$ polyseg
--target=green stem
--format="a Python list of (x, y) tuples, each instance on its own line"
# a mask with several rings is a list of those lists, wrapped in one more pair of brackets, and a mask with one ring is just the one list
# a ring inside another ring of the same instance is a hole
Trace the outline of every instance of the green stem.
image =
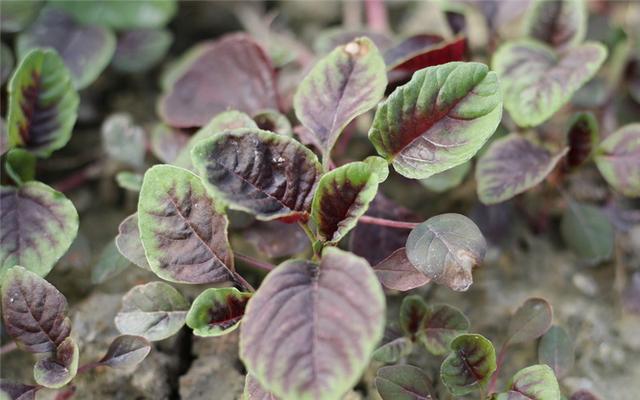
[(310, 242), (311, 246), (313, 246), (316, 241), (316, 239), (315, 235), (307, 223), (299, 222), (298, 223), (301, 228), (302, 228)]

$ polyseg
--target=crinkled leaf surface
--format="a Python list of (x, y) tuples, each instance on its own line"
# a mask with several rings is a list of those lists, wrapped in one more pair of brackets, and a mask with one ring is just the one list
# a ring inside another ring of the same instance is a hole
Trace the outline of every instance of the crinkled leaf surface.
[(448, 64), (426, 68), (415, 73), (408, 83), (397, 88), (377, 109), (369, 136), (378, 153), (389, 161), (400, 174), (410, 178), (423, 179), (463, 163), (471, 158), (494, 132), (500, 121), (502, 113), (502, 97), (498, 83), (497, 75), (484, 64), (453, 62)]
[(541, 183), (568, 151), (567, 147), (558, 153), (554, 154), (541, 145), (518, 134), (514, 133), (494, 141), (478, 161), (476, 171), (477, 190), (480, 201), (485, 204), (496, 204), (507, 200)]
[(541, 336), (550, 328), (553, 318), (553, 313), (551, 305), (545, 300), (541, 298), (529, 298), (519, 307), (509, 321), (508, 332), (508, 343), (513, 344), (522, 343), (534, 340)]
[(426, 285), (432, 280), (415, 268), (408, 259), (406, 253), (406, 249), (403, 247), (394, 252), (388, 257), (373, 267), (376, 274), (382, 285), (390, 289), (402, 291), (406, 291)]
[(141, 168), (144, 164), (144, 159), (146, 150), (145, 146), (146, 140), (144, 131), (141, 127), (134, 125), (133, 121), (130, 115), (125, 113), (117, 113), (108, 117), (103, 123), (101, 128), (102, 142), (104, 149), (110, 158), (134, 167)]
[(372, 359), (381, 362), (389, 364), (396, 363), (402, 358), (407, 356), (411, 353), (413, 346), (411, 339), (404, 337), (400, 337), (382, 345), (373, 352)]
[(76, 121), (79, 98), (73, 86), (70, 74), (59, 55), (53, 50), (48, 49), (44, 50), (36, 49), (27, 54), (18, 67), (9, 83), (9, 108), (7, 116), (7, 126), (10, 145), (24, 147), (40, 157), (47, 157), (54, 151), (64, 146), (70, 140), (72, 129)]
[(596, 151), (595, 159), (597, 166), (601, 173), (610, 185), (625, 196), (634, 197), (640, 197), (640, 123), (633, 123), (623, 127), (607, 137), (601, 142)]
[(544, 334), (539, 343), (538, 348), (538, 360), (541, 364), (545, 364), (551, 367), (556, 376), (560, 378), (567, 375), (572, 369), (574, 362), (574, 349), (572, 341), (565, 329), (559, 326), (554, 325)]
[(382, 99), (387, 82), (384, 60), (372, 41), (363, 37), (338, 47), (318, 62), (300, 84), (294, 97), (294, 108), (297, 116), (301, 123), (315, 134), (321, 151), (327, 156), (342, 131), (352, 119), (372, 108)]
[(176, 0), (147, 0), (125, 1), (100, 0), (84, 1), (62, 0), (53, 0), (51, 5), (65, 10), (73, 15), (76, 19), (85, 24), (106, 26), (117, 30), (139, 28), (149, 28), (162, 27), (173, 17), (177, 10)]
[(384, 323), (385, 301), (382, 289), (366, 260), (329, 246), (323, 252), (320, 265), (301, 260), (287, 261), (268, 274), (261, 286), (249, 302), (241, 328), (240, 337), (240, 354), (249, 372), (254, 375), (265, 389), (284, 399), (329, 399), (338, 398), (354, 385), (367, 364), (371, 353), (382, 336)]
[(114, 68), (124, 72), (135, 73), (146, 71), (156, 64), (166, 55), (173, 40), (173, 37), (170, 31), (163, 29), (137, 29), (124, 32), (118, 37), (114, 55), (111, 61)]
[(264, 389), (260, 384), (258, 380), (250, 374), (246, 374), (245, 383), (243, 394), (243, 400), (278, 400), (278, 398)]
[(24, 350), (34, 353), (52, 352), (68, 337), (71, 329), (71, 322), (67, 316), (67, 300), (55, 287), (39, 276), (19, 266), (15, 266), (8, 271), (2, 281), (2, 307), (3, 327), (6, 331)]
[(69, 70), (75, 87), (79, 89), (86, 87), (92, 83), (108, 65), (116, 49), (116, 42), (115, 35), (109, 30), (103, 27), (90, 25), (83, 25), (76, 22), (72, 17), (61, 10), (53, 8), (45, 8), (32, 26), (26, 31), (19, 35), (16, 43), (18, 55), (22, 58), (31, 50), (35, 48), (52, 48), (56, 50)]
[(145, 269), (150, 270), (150, 267), (148, 263), (140, 236), (137, 213), (131, 215), (121, 222), (118, 229), (118, 234), (115, 239), (115, 243), (118, 250), (124, 257), (139, 267)]
[(487, 339), (480, 335), (474, 334), (464, 334), (455, 338), (451, 343), (451, 352), (443, 362), (440, 371), (440, 376), (447, 389), (455, 396), (462, 396), (485, 387), (496, 369), (496, 357), (495, 350), (491, 342)]
[(525, 32), (530, 37), (546, 43), (558, 49), (565, 49), (577, 45), (583, 41), (585, 37), (587, 28), (587, 10), (584, 0), (537, 0), (534, 1), (525, 24)]
[[(151, 130), (150, 144), (152, 153), (161, 161), (164, 163), (174, 163), (181, 151), (184, 149), (191, 137), (186, 133), (180, 130), (169, 127), (163, 124), (158, 124)], [(190, 162), (190, 154), (187, 155)]]
[(472, 268), (483, 261), (487, 245), (481, 232), (471, 219), (459, 214), (448, 213), (436, 216), (431, 218), (414, 228), (407, 239), (406, 246), (407, 258), (417, 269), (437, 283), (445, 285), (456, 291), (466, 291), (473, 282)]
[(115, 241), (110, 241), (104, 248), (100, 254), (97, 262), (91, 267), (91, 282), (94, 284), (100, 284), (118, 275), (128, 268), (132, 263), (120, 253), (116, 245)]
[(148, 340), (141, 336), (125, 335), (121, 335), (114, 339), (110, 345), (105, 356), (98, 362), (102, 365), (106, 365), (115, 368), (129, 368), (137, 365), (144, 360), (151, 350), (151, 345)]
[(582, 112), (577, 114), (572, 118), (567, 135), (567, 142), (569, 149), (567, 156), (567, 164), (572, 168), (578, 167), (586, 162), (592, 155), (599, 142), (599, 130), (598, 123), (595, 117), (592, 113)]
[(563, 239), (570, 249), (578, 256), (591, 264), (595, 264), (609, 259), (612, 257), (614, 246), (614, 232), (612, 224), (606, 214), (599, 208), (593, 205), (578, 203), (570, 201), (563, 214), (560, 228)]
[(576, 91), (595, 75), (606, 57), (607, 51), (603, 45), (593, 42), (588, 42), (569, 49), (561, 54), (557, 54), (551, 47), (539, 42), (526, 39), (504, 43), (493, 56), (492, 66), (500, 77), (504, 98), (504, 105), (515, 122), (521, 127), (536, 126), (547, 120), (567, 102)]
[(21, 384), (12, 382), (4, 379), (0, 379), (0, 395), (5, 395), (9, 397), (0, 397), (0, 399), (5, 400), (35, 400), (36, 392), (40, 389), (38, 386)]
[(251, 296), (251, 293), (244, 293), (235, 288), (209, 288), (202, 292), (193, 302), (186, 318), (187, 325), (192, 328), (195, 335), (204, 337), (219, 336), (229, 333), (237, 328), (245, 312), (246, 305)]
[(437, 355), (443, 355), (448, 352), (450, 343), (456, 336), (468, 330), (470, 325), (469, 320), (461, 311), (454, 307), (443, 304), (437, 304), (428, 306), (427, 311), (418, 328), (418, 337), (431, 353)]
[(34, 180), (35, 176), (36, 158), (33, 154), (26, 150), (18, 148), (10, 149), (5, 159), (5, 167), (7, 175), (17, 184), (20, 185), (26, 182)]
[(173, 282), (192, 283), (207, 283), (229, 281), (234, 269), (233, 254), (229, 246), (227, 235), (228, 220), (219, 201), (215, 201), (208, 194), (199, 178), (189, 171), (169, 165), (160, 165), (150, 168), (145, 174), (138, 206), (138, 215), (140, 235), (151, 270), (162, 278)]
[(209, 189), (217, 196), (226, 200), (231, 208), (248, 212), (263, 220), (269, 220), (286, 217), (292, 219), (307, 219), (314, 191), (320, 178), (321, 168), (314, 153), (293, 139), (265, 131), (254, 129), (242, 129), (224, 132), (197, 144), (191, 152), (195, 168)]
[(78, 214), (72, 203), (61, 193), (42, 183), (33, 181), (25, 183), (19, 187), (0, 186), (0, 226), (2, 226), (2, 235), (0, 239), (0, 280), (7, 270), (14, 265), (20, 265), (41, 276), (46, 276), (53, 266), (65, 253), (75, 238), (78, 228)]
[(133, 287), (122, 299), (123, 306), (115, 317), (115, 325), (122, 334), (141, 336), (151, 341), (161, 340), (173, 335), (184, 325), (189, 305), (182, 295), (169, 284), (162, 282), (153, 282)]
[(383, 367), (378, 370), (375, 381), (376, 388), (383, 400), (433, 400), (432, 393), (431, 381), (427, 373), (421, 369), (411, 365), (396, 365)]
[(167, 124), (177, 127), (199, 127), (205, 125), (214, 116), (228, 109), (235, 109), (252, 115), (264, 109), (279, 109), (279, 102), (273, 68), (263, 49), (247, 34), (232, 34), (206, 46), (204, 51), (198, 53), (175, 81), (168, 92), (160, 99), (159, 112)]
[(34, 366), (34, 379), (38, 384), (48, 388), (61, 388), (70, 382), (75, 376), (78, 370), (79, 356), (79, 349), (77, 344), (72, 337), (67, 337), (63, 342), (58, 345), (53, 356), (39, 360)]
[(337, 243), (356, 225), (358, 218), (365, 213), (370, 203), (374, 198), (378, 189), (378, 175), (372, 172), (371, 168), (364, 162), (353, 162), (334, 169), (322, 176), (314, 195), (311, 212), (312, 217), (317, 226), (320, 239), (329, 243)]
[(420, 295), (411, 295), (404, 298), (401, 304), (399, 322), (400, 326), (404, 333), (410, 337), (415, 338), (420, 329), (421, 323), (428, 313), (428, 309), (427, 305)]
[(560, 400), (562, 397), (558, 383), (552, 369), (545, 365), (534, 365), (523, 369), (516, 373), (512, 378), (508, 392), (498, 395), (496, 400)]
[(29, 25), (37, 16), (45, 1), (37, 0), (33, 1), (4, 1), (0, 3), (0, 28), (2, 32), (19, 32)]

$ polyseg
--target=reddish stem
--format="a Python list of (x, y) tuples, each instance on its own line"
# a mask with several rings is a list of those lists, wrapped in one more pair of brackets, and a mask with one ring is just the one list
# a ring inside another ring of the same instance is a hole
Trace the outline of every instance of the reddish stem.
[(102, 167), (102, 163), (98, 162), (97, 163), (91, 164), (80, 170), (60, 181), (53, 184), (52, 186), (57, 190), (61, 192), (67, 192), (83, 185), (85, 182), (98, 176), (99, 172)]
[(384, 33), (389, 31), (387, 11), (383, 0), (365, 0), (365, 5), (368, 25), (371, 30)]
[(367, 224), (371, 224), (393, 228), (404, 229), (413, 229), (420, 224), (418, 223), (412, 222), (398, 221), (364, 215), (359, 218), (358, 222)]
[(236, 259), (243, 261), (245, 263), (262, 270), (269, 271), (273, 270), (275, 267), (274, 265), (269, 263), (258, 260), (252, 257), (235, 252), (234, 254)]
[(100, 362), (92, 362), (90, 363), (89, 363), (79, 367), (76, 374), (77, 375), (81, 374), (88, 371), (101, 365)]
[(509, 341), (507, 340), (502, 346), (499, 351), (496, 364), (496, 368), (488, 386), (487, 394), (491, 394), (495, 392), (495, 387), (497, 383), (498, 376), (505, 359), (507, 353), (508, 345)]

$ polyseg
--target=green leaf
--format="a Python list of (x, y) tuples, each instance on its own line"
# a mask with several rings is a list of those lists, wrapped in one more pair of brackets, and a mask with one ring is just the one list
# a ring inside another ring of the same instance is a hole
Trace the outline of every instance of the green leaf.
[(270, 131), (282, 135), (291, 137), (293, 134), (292, 126), (287, 117), (283, 114), (276, 110), (269, 109), (267, 110), (263, 110), (253, 115), (253, 119), (260, 129)]
[(42, 183), (33, 181), (26, 183), (19, 187), (0, 186), (0, 226), (2, 226), (3, 234), (0, 240), (0, 281), (9, 267), (16, 265), (22, 265), (27, 269), (43, 277), (47, 275), (54, 265), (65, 253), (75, 238), (78, 228), (78, 214), (72, 203), (61, 193)]
[(451, 352), (443, 362), (440, 371), (440, 376), (444, 384), (450, 392), (455, 396), (462, 396), (479, 389), (484, 390), (492, 375), (496, 369), (496, 359), (495, 350), (491, 342), (487, 339), (480, 335), (474, 334), (464, 334), (455, 338), (451, 343)]
[(228, 202), (230, 208), (251, 213), (261, 220), (271, 220), (285, 217), (291, 221), (307, 219), (314, 191), (320, 179), (321, 167), (315, 154), (298, 142), (293, 139), (258, 129), (240, 129), (224, 132), (197, 144), (192, 151), (193, 164), (207, 187), (215, 196)]
[(45, 358), (38, 361), (34, 366), (34, 378), (36, 383), (45, 387), (55, 389), (63, 387), (71, 381), (77, 373), (79, 360), (79, 349), (77, 344), (72, 337), (67, 337), (57, 348), (53, 357)]
[(32, 154), (24, 149), (16, 148), (10, 150), (7, 154), (5, 161), (5, 168), (7, 173), (16, 184), (20, 185), (26, 182), (34, 180), (35, 177), (36, 157)]
[(122, 255), (137, 266), (143, 269), (150, 270), (150, 267), (148, 263), (140, 236), (137, 213), (135, 213), (126, 218), (119, 226), (118, 233), (115, 239), (115, 243), (118, 250)]
[(102, 365), (106, 365), (113, 368), (120, 369), (127, 369), (137, 365), (143, 361), (149, 353), (151, 349), (151, 345), (148, 340), (141, 336), (121, 335), (116, 338), (110, 345), (104, 357), (98, 362)]
[(114, 34), (104, 27), (78, 24), (72, 17), (61, 10), (53, 8), (45, 8), (31, 27), (19, 35), (16, 42), (17, 53), (21, 59), (30, 51), (37, 48), (52, 48), (60, 55), (71, 74), (72, 81), (77, 89), (85, 88), (95, 81), (109, 63), (114, 54), (116, 47), (116, 39)]
[(19, 347), (32, 353), (40, 353), (53, 352), (69, 336), (71, 329), (71, 322), (67, 316), (67, 300), (56, 288), (44, 279), (20, 266), (16, 266), (9, 269), (1, 282), (3, 328), (17, 343)]
[[(0, 85), (4, 84), (11, 74), (13, 70), (15, 62), (12, 50), (8, 46), (3, 43), (0, 43)], [(2, 5), (6, 4), (3, 1)]]
[(163, 29), (138, 29), (124, 32), (118, 38), (114, 56), (111, 62), (112, 66), (117, 70), (129, 73), (138, 73), (146, 71), (161, 61), (168, 51), (173, 40), (173, 36), (170, 31)]
[(442, 303), (437, 305), (430, 305), (427, 309), (427, 313), (421, 321), (418, 330), (418, 336), (429, 352), (435, 355), (445, 355), (449, 350), (451, 341), (460, 334), (467, 331), (470, 326), (469, 320), (461, 311), (454, 307)]
[(369, 134), (369, 138), (380, 155), (388, 160), (399, 173), (409, 178), (425, 179), (435, 174), (462, 164), (474, 156), (496, 129), (501, 119), (502, 111), (502, 98), (496, 73), (489, 71), (485, 64), (453, 62), (447, 64), (426, 68), (416, 72), (408, 83), (399, 87), (378, 107)]
[(52, 152), (65, 146), (71, 136), (72, 129), (76, 121), (79, 97), (72, 85), (70, 74), (62, 60), (54, 50), (48, 49), (44, 50), (36, 49), (27, 54), (17, 68), (9, 83), (9, 108), (7, 116), (7, 122), (9, 141), (10, 145), (23, 147), (40, 157), (48, 157)]
[(369, 204), (376, 195), (378, 188), (378, 175), (374, 173), (368, 165), (362, 162), (353, 162), (337, 168), (323, 175), (320, 180), (314, 195), (311, 210), (311, 215), (318, 228), (318, 235), (321, 240), (331, 244), (338, 243), (357, 224), (357, 220), (367, 211)]
[(504, 43), (493, 56), (492, 67), (500, 75), (504, 96), (504, 105), (515, 122), (522, 127), (536, 126), (544, 122), (569, 101), (574, 93), (595, 75), (608, 54), (606, 48), (599, 43), (588, 42), (569, 49), (561, 54), (557, 54), (551, 47), (539, 42), (527, 39)]
[(585, 112), (581, 112), (574, 115), (570, 122), (567, 134), (567, 142), (569, 149), (567, 156), (567, 164), (572, 168), (578, 167), (591, 158), (599, 141), (599, 130), (598, 123), (595, 116), (591, 113)]
[(134, 192), (140, 192), (143, 181), (143, 175), (127, 171), (120, 171), (116, 176), (116, 181), (119, 187)]
[(101, 129), (103, 147), (109, 157), (122, 163), (133, 167), (140, 168), (144, 167), (144, 161), (146, 150), (146, 138), (145, 131), (140, 127), (135, 125), (130, 115), (126, 113), (116, 113), (108, 117), (103, 123)]
[(472, 268), (483, 261), (487, 245), (484, 237), (473, 221), (463, 215), (450, 213), (435, 216), (420, 224), (411, 231), (406, 243), (406, 251), (408, 260), (421, 272), (436, 283), (445, 285), (456, 291), (465, 291), (473, 284)]
[(525, 29), (526, 35), (532, 38), (548, 44), (560, 50), (569, 48), (579, 44), (585, 39), (587, 28), (587, 10), (584, 1), (580, 0), (535, 0), (525, 22)]
[(196, 144), (206, 139), (214, 137), (217, 134), (226, 131), (244, 128), (252, 128), (257, 129), (258, 127), (251, 117), (245, 113), (239, 111), (229, 110), (221, 113), (212, 118), (205, 126), (201, 128), (190, 138), (185, 147), (181, 150), (173, 163), (180, 167), (192, 170), (193, 168), (191, 157), (191, 153)]
[(375, 266), (373, 268), (380, 282), (386, 287), (393, 290), (406, 291), (426, 285), (432, 280), (426, 276), (415, 268), (408, 259), (406, 253), (406, 249), (403, 247), (394, 252)]
[(496, 400), (561, 400), (562, 398), (558, 382), (552, 370), (546, 365), (534, 365), (521, 370), (514, 375), (509, 385), (509, 392), (501, 394), (497, 396)]
[(556, 376), (560, 378), (567, 375), (571, 370), (573, 366), (575, 357), (573, 343), (566, 330), (559, 326), (554, 325), (546, 332), (540, 341), (538, 347), (538, 361), (542, 364), (549, 365), (553, 370)]
[(234, 270), (233, 254), (229, 246), (227, 235), (228, 220), (219, 201), (214, 201), (207, 193), (199, 178), (187, 170), (167, 165), (158, 165), (149, 169), (145, 174), (138, 205), (138, 215), (140, 235), (151, 270), (163, 279), (173, 282), (192, 283), (208, 283), (230, 281)]
[(30, 24), (37, 16), (44, 3), (42, 0), (35, 0), (31, 1), (4, 1), (0, 2), (0, 30), (3, 32), (19, 32)]
[(384, 60), (373, 42), (363, 36), (336, 48), (318, 62), (299, 85), (293, 100), (296, 116), (301, 123), (315, 134), (315, 142), (322, 151), (324, 158), (328, 157), (330, 152), (342, 131), (353, 119), (374, 107), (383, 97), (387, 82)]
[(102, 283), (118, 275), (128, 268), (131, 264), (129, 260), (121, 255), (114, 240), (104, 247), (96, 264), (94, 264), (91, 270), (91, 283), (96, 284)]
[(604, 212), (599, 208), (592, 205), (577, 203), (569, 200), (568, 205), (563, 214), (560, 227), (562, 236), (565, 242), (572, 251), (583, 260), (595, 265), (612, 257), (614, 245), (614, 233), (613, 226)]
[(541, 145), (516, 133), (514, 133), (492, 142), (489, 148), (478, 161), (476, 171), (477, 191), (481, 202), (488, 205), (503, 202), (516, 196), (541, 183), (567, 153), (568, 147), (558, 153), (554, 154)]
[(288, 260), (269, 273), (249, 302), (240, 330), (240, 355), (249, 373), (255, 376), (265, 390), (285, 399), (337, 399), (354, 385), (368, 364), (371, 353), (382, 336), (384, 326), (385, 300), (382, 289), (366, 260), (332, 247), (326, 247), (323, 252), (320, 265), (304, 260)]
[(369, 156), (362, 161), (369, 166), (370, 170), (378, 176), (378, 183), (383, 183), (388, 178), (389, 172), (388, 162), (384, 159), (380, 157), (376, 156)]
[(607, 182), (616, 190), (626, 196), (633, 197), (640, 197), (640, 123), (634, 123), (625, 126), (608, 136), (601, 142), (596, 151), (595, 160), (599, 170)]
[(141, 336), (150, 341), (156, 341), (165, 339), (177, 333), (184, 325), (189, 305), (182, 295), (174, 288), (165, 282), (153, 282), (133, 287), (122, 299), (123, 306), (115, 317), (115, 325), (122, 334)]
[(545, 300), (541, 298), (529, 298), (519, 307), (509, 321), (508, 330), (508, 336), (507, 343), (514, 344), (528, 342), (536, 339), (544, 334), (550, 328), (553, 318), (553, 313), (551, 305)]
[(467, 162), (442, 172), (436, 174), (426, 179), (420, 180), (421, 185), (434, 192), (440, 193), (459, 186), (467, 175), (471, 167), (471, 162), (467, 160)]
[(399, 321), (401, 329), (403, 330), (405, 334), (413, 339), (417, 334), (419, 332), (422, 321), (427, 315), (429, 311), (427, 305), (419, 295), (410, 295), (403, 299), (400, 309), (400, 316)]
[(194, 301), (186, 317), (186, 322), (189, 327), (193, 329), (193, 333), (198, 336), (207, 337), (221, 336), (231, 332), (237, 328), (244, 314), (246, 305), (252, 294), (250, 293), (244, 293), (235, 288), (209, 288), (202, 292)]
[(71, 14), (83, 24), (104, 26), (120, 30), (136, 28), (155, 28), (165, 26), (177, 11), (176, 0), (147, 0), (125, 1), (99, 0), (85, 1), (63, 0), (51, 0), (50, 5), (63, 9)]
[(375, 386), (383, 400), (431, 400), (434, 398), (432, 394), (433, 390), (431, 386), (431, 381), (428, 375), (422, 369), (409, 365), (397, 365), (383, 367), (378, 370), (375, 381)]
[(413, 349), (413, 342), (408, 337), (400, 337), (382, 345), (373, 352), (372, 359), (381, 362), (389, 364), (396, 363), (401, 359), (409, 355)]

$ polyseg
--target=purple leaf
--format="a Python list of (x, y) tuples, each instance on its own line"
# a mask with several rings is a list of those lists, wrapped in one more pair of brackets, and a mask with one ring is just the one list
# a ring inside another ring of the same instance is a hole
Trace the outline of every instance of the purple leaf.
[(457, 397), (465, 395), (479, 389), (483, 391), (496, 368), (496, 357), (495, 350), (491, 342), (487, 339), (480, 335), (474, 334), (463, 334), (455, 338), (451, 344), (451, 352), (441, 365), (440, 374), (441, 379), (451, 394)]
[(406, 255), (406, 249), (403, 247), (394, 252), (389, 256), (373, 267), (376, 274), (382, 285), (390, 289), (402, 291), (406, 291), (426, 285), (432, 280), (426, 276), (415, 268), (408, 259)]
[(329, 53), (337, 47), (345, 45), (360, 37), (365, 37), (372, 41), (378, 49), (383, 50), (389, 48), (393, 43), (392, 38), (385, 34), (371, 31), (363, 29), (359, 30), (348, 30), (341, 28), (331, 28), (320, 33), (314, 43), (314, 49), (316, 53), (321, 54)]
[(209, 288), (202, 292), (193, 302), (186, 318), (187, 325), (192, 328), (195, 335), (205, 337), (212, 337), (224, 335), (236, 329), (244, 315), (247, 302), (248, 302), (252, 295), (251, 293), (244, 293), (235, 288)]
[(587, 29), (587, 9), (584, 1), (580, 0), (546, 0), (544, 1), (534, 1), (525, 25), (525, 31), (527, 35), (533, 38), (549, 44), (554, 47), (562, 50), (579, 44), (584, 40)]
[(530, 298), (525, 301), (516, 311), (509, 322), (507, 343), (512, 344), (523, 343), (536, 339), (546, 333), (551, 325), (553, 317), (553, 312), (550, 304), (545, 300), (541, 298)]
[(415, 338), (419, 331), (423, 320), (428, 314), (428, 309), (427, 305), (419, 295), (412, 295), (404, 298), (401, 305), (399, 322), (401, 327), (405, 334), (412, 338)]
[(113, 368), (129, 368), (137, 365), (143, 361), (149, 353), (151, 349), (151, 345), (149, 341), (143, 337), (139, 336), (125, 335), (116, 337), (110, 345), (104, 357), (99, 362), (100, 364), (109, 366)]
[(243, 400), (278, 400), (278, 398), (264, 389), (260, 384), (258, 380), (250, 374), (246, 374), (245, 383), (243, 394)]
[(148, 270), (150, 269), (140, 237), (140, 233), (138, 223), (137, 213), (131, 215), (121, 222), (118, 229), (118, 234), (115, 239), (115, 243), (118, 250), (123, 256), (136, 265), (141, 268)]
[(596, 151), (595, 160), (598, 168), (603, 176), (612, 187), (624, 195), (630, 197), (640, 197), (640, 123), (634, 123), (625, 126), (608, 136), (601, 142)]
[(449, 351), (449, 347), (452, 340), (461, 333), (466, 332), (469, 328), (470, 324), (468, 319), (461, 311), (454, 307), (443, 304), (438, 305), (431, 305), (427, 308), (425, 316), (422, 319), (418, 328), (418, 336), (429, 352), (435, 355), (444, 355)]
[(243, 232), (247, 240), (261, 253), (270, 258), (276, 258), (290, 256), (301, 253), (309, 248), (309, 242), (305, 233), (297, 224), (289, 224), (277, 221), (267, 221), (269, 222), (256, 221), (254, 224)]
[(173, 36), (170, 31), (162, 29), (140, 29), (123, 32), (118, 38), (115, 53), (111, 64), (118, 70), (131, 73), (136, 72), (142, 72), (152, 67), (160, 61), (166, 54), (173, 40)]
[(190, 138), (190, 136), (185, 132), (181, 130), (169, 127), (163, 124), (157, 124), (151, 132), (150, 144), (152, 153), (161, 161), (164, 163), (173, 163), (177, 158), (181, 151), (186, 145)]
[(20, 384), (5, 380), (6, 379), (0, 379), (0, 394), (7, 395), (9, 400), (36, 400), (36, 393), (40, 388), (37, 386)]
[(79, 351), (78, 346), (71, 337), (67, 337), (64, 341), (59, 344), (53, 356), (39, 360), (34, 366), (34, 378), (37, 383), (48, 388), (52, 388), (56, 389), (64, 386), (70, 382), (75, 376), (77, 372), (79, 359)]
[(569, 167), (574, 168), (584, 164), (592, 155), (596, 146), (599, 141), (599, 132), (598, 123), (595, 117), (592, 113), (578, 113), (572, 119), (567, 135), (567, 142), (569, 149), (567, 156), (567, 163)]
[(431, 380), (425, 371), (419, 368), (409, 365), (395, 365), (380, 368), (377, 373), (375, 381), (375, 386), (383, 400), (433, 400), (432, 393)]

